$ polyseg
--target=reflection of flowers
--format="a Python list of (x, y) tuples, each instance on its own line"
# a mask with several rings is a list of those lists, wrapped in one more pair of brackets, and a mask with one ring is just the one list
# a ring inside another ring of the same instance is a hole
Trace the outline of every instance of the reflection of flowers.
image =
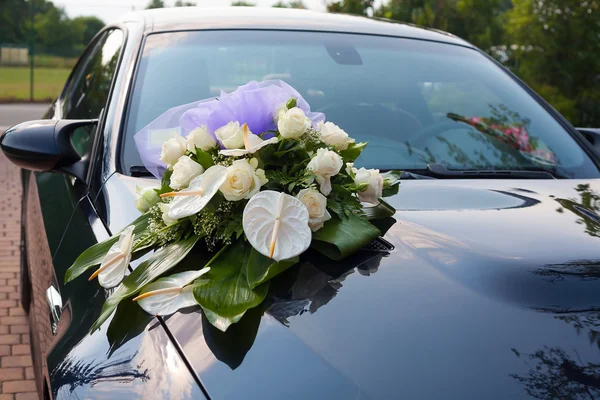
[(516, 124), (510, 125), (494, 123), (493, 119), (477, 117), (466, 118), (451, 114), (448, 116), (453, 119), (462, 121), (472, 126), (482, 133), (492, 136), (503, 142), (527, 156), (555, 165), (556, 163), (556, 156), (552, 151), (539, 149), (539, 142), (531, 137), (523, 125)]

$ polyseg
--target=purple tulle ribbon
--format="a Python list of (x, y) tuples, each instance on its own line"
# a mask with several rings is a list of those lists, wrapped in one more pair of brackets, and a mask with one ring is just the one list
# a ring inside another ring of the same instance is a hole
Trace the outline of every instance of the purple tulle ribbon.
[(214, 137), (214, 131), (232, 121), (236, 121), (241, 124), (246, 123), (253, 134), (260, 134), (277, 129), (273, 117), (277, 108), (293, 97), (297, 102), (297, 107), (301, 108), (316, 126), (317, 122), (326, 120), (323, 113), (310, 112), (310, 106), (294, 88), (280, 80), (269, 80), (261, 82), (252, 81), (229, 93), (222, 92), (219, 97), (191, 103), (169, 109), (134, 135), (134, 140), (144, 166), (156, 177), (160, 177), (167, 167), (160, 159), (162, 143), (171, 136), (178, 133), (186, 137), (193, 129), (205, 125)]

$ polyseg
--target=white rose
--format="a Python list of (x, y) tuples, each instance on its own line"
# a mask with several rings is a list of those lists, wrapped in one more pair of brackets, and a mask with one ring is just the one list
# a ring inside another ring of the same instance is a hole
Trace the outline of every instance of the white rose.
[(321, 148), (317, 150), (316, 154), (307, 165), (307, 169), (312, 171), (315, 174), (317, 183), (319, 183), (321, 193), (327, 196), (331, 191), (331, 185), (330, 178), (338, 174), (343, 166), (342, 158), (335, 152), (330, 150)]
[(219, 128), (215, 131), (215, 135), (220, 142), (228, 149), (235, 149), (244, 148), (244, 144), (243, 129), (237, 121), (231, 121), (225, 125)]
[(213, 148), (217, 145), (216, 141), (211, 134), (207, 130), (206, 126), (201, 126), (191, 131), (187, 137), (187, 147), (188, 151), (194, 153), (196, 148), (198, 148), (204, 151), (207, 151)]
[(192, 179), (197, 176), (204, 172), (204, 168), (198, 163), (194, 161), (189, 157), (181, 157), (175, 164), (173, 167), (173, 172), (170, 178), (170, 182), (169, 186), (174, 189), (179, 190), (187, 187)]
[(273, 114), (273, 120), (277, 123), (281, 115), (285, 114), (288, 109), (286, 103), (284, 102), (277, 106)]
[(184, 137), (178, 135), (166, 141), (163, 145), (161, 151), (160, 160), (167, 164), (169, 168), (176, 163), (178, 159), (186, 153), (187, 143)]
[(317, 129), (320, 133), (322, 141), (326, 144), (333, 147), (337, 150), (346, 150), (349, 144), (355, 142), (354, 139), (350, 138), (346, 132), (338, 126), (331, 122), (324, 122), (320, 121), (317, 125)]
[(383, 178), (377, 169), (369, 169), (361, 168), (355, 171), (354, 169), (355, 175), (354, 181), (357, 186), (363, 184), (367, 185), (366, 189), (357, 193), (360, 201), (370, 203), (374, 205), (379, 204), (383, 188)]
[(145, 186), (136, 186), (135, 203), (136, 208), (141, 212), (144, 213), (146, 212), (160, 200), (159, 196), (153, 187)]
[(313, 232), (317, 231), (323, 227), (325, 221), (331, 219), (331, 214), (326, 210), (327, 201), (326, 197), (316, 190), (311, 188), (301, 190), (296, 197), (305, 205), (309, 213), (309, 226)]
[(176, 222), (177, 220), (178, 219), (173, 219), (168, 216), (169, 210), (171, 205), (167, 203), (159, 203), (159, 208), (162, 213), (162, 217), (163, 221), (167, 226), (172, 224)]
[(224, 196), (228, 201), (238, 201), (242, 199), (248, 199), (258, 192), (261, 186), (261, 178), (265, 180), (264, 175), (264, 171), (260, 170), (255, 170), (251, 164), (245, 159), (241, 159), (233, 162), (231, 166), (227, 167), (226, 173), (227, 173), (225, 182), (221, 185), (220, 190)]
[(279, 116), (277, 125), (279, 132), (283, 138), (289, 139), (290, 138), (297, 138), (303, 135), (311, 126), (311, 121), (305, 114), (303, 110), (297, 107), (293, 107)]

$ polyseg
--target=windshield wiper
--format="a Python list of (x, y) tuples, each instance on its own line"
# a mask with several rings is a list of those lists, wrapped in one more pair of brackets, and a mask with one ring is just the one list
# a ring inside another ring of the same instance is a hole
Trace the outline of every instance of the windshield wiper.
[(130, 175), (133, 177), (149, 177), (153, 176), (146, 168), (145, 166), (140, 166), (134, 165), (129, 168)]
[(421, 170), (417, 173), (437, 178), (456, 179), (557, 179), (551, 172), (541, 169), (507, 170), (471, 170), (449, 169), (440, 164), (428, 164), (426, 170)]

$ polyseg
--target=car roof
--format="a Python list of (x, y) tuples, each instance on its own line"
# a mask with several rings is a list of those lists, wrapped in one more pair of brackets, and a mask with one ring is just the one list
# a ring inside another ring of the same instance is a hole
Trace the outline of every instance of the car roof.
[(254, 7), (173, 7), (134, 12), (126, 14), (117, 22), (138, 21), (144, 21), (147, 33), (171, 31), (211, 29), (255, 29), (298, 30), (342, 32), (402, 37), (442, 42), (472, 47), (469, 43), (449, 33), (390, 20), (370, 18), (345, 14), (326, 13), (307, 10), (278, 8)]

